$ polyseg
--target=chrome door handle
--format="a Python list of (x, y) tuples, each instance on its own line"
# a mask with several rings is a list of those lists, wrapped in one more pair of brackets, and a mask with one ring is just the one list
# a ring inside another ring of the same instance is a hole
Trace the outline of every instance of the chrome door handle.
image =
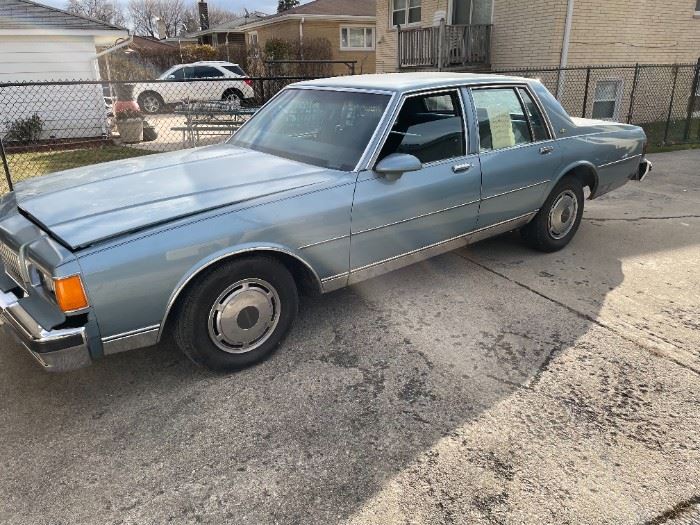
[(467, 171), (473, 167), (473, 165), (469, 163), (466, 163), (462, 164), (453, 165), (451, 170), (455, 173), (457, 173)]
[(550, 146), (544, 146), (539, 149), (539, 153), (543, 155), (549, 154), (550, 153), (554, 151), (554, 147)]

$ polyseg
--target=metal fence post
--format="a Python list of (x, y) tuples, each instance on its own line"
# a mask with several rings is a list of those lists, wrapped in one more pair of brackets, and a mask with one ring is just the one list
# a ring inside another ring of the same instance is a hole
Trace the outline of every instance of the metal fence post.
[(635, 98), (638, 80), (639, 78), (640, 67), (639, 63), (636, 63), (630, 96), (630, 101), (628, 114), (627, 119), (627, 124), (631, 123), (633, 115)]
[(690, 139), (690, 135), (693, 111), (694, 111), (697, 94), (700, 71), (700, 57), (695, 65), (694, 74), (691, 91), (688, 104), (684, 134), (684, 140), (687, 141)]
[(586, 116), (587, 107), (589, 94), (589, 88), (591, 71), (591, 67), (587, 68), (586, 80), (583, 103), (582, 113), (582, 117), (585, 118)]
[(6, 156), (5, 150), (3, 142), (2, 137), (0, 137), (0, 157), (2, 157), (2, 161), (5, 173), (9, 191), (13, 191), (14, 189), (13, 185), (10, 171)]
[(671, 95), (669, 107), (664, 135), (663, 144), (667, 143), (671, 120), (672, 116), (673, 108), (678, 75), (679, 67), (676, 63), (674, 66), (674, 76)]

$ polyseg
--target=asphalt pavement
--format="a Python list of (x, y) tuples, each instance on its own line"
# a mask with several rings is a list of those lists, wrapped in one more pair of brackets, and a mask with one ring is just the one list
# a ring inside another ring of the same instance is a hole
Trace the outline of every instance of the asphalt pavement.
[(4, 524), (163, 524), (167, 523), (394, 524), (665, 524), (700, 523), (700, 150), (651, 155), (655, 168), (647, 182), (635, 183), (587, 204), (582, 226), (569, 248), (547, 256), (527, 249), (516, 234), (508, 234), (322, 297), (304, 300), (296, 327), (281, 349), (266, 363), (230, 376), (198, 369), (168, 345), (114, 356), (65, 376), (45, 374), (14, 341), (0, 337), (0, 522)]

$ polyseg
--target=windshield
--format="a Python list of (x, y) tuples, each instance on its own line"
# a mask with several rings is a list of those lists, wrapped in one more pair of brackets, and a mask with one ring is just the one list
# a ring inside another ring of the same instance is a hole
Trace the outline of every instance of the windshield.
[(288, 89), (263, 108), (242, 128), (230, 139), (229, 143), (242, 147), (317, 166), (346, 171), (354, 170), (379, 122), (390, 99), (389, 95), (342, 91), (305, 89)]

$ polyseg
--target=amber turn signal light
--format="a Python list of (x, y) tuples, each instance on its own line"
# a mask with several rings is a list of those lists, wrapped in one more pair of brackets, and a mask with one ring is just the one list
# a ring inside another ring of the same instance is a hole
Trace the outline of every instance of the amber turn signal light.
[(64, 313), (80, 310), (88, 307), (88, 300), (81, 279), (79, 275), (75, 275), (67, 278), (55, 280), (55, 295), (59, 306)]

